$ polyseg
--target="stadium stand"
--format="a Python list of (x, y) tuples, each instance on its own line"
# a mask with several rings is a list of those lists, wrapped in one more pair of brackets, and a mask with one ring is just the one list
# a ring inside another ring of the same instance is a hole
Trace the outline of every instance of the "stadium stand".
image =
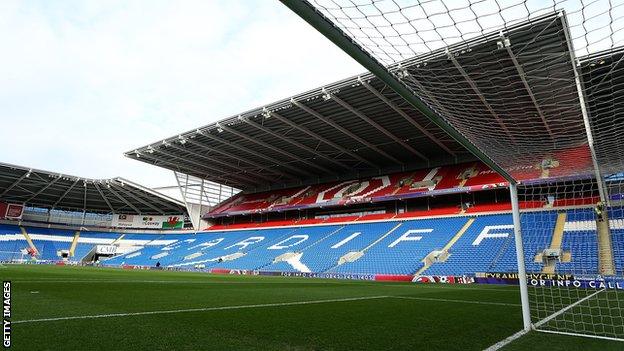
[(29, 246), (25, 239), (20, 230), (17, 226), (5, 225), (0, 224), (0, 261), (8, 262), (20, 259), (21, 257), (21, 250), (24, 250)]
[(370, 247), (360, 259), (337, 266), (331, 271), (347, 273), (360, 273), (373, 274), (377, 273), (388, 274), (412, 274), (422, 267), (425, 256), (435, 249), (441, 249), (462, 226), (467, 221), (466, 217), (443, 219), (427, 219), (401, 222), (398, 228)]
[(318, 185), (276, 191), (247, 194), (239, 194), (231, 198), (208, 213), (206, 217), (217, 217), (226, 215), (254, 213), (271, 211), (321, 207), (350, 204), (362, 202), (386, 201), (392, 199), (407, 198), (433, 192), (464, 192), (469, 189), (473, 191), (507, 184), (504, 179), (481, 163), (474, 162), (453, 166), (439, 167), (413, 172), (407, 172), (375, 177), (366, 179), (327, 183)]
[[(133, 265), (138, 266), (153, 266), (159, 261), (163, 267), (182, 269), (230, 269), (293, 272), (319, 272), (356, 274), (433, 275), (470, 275), (480, 272), (512, 272), (516, 270), (515, 248), (513, 244), (512, 219), (509, 213), (490, 214), (486, 212), (436, 216), (424, 218), (390, 218), (374, 215), (370, 221), (356, 221), (352, 218), (340, 217), (342, 223), (309, 221), (281, 222), (281, 226), (207, 231), (194, 234), (164, 234), (81, 231), (76, 239), (76, 246), (69, 261), (81, 261), (98, 245), (116, 245), (120, 254), (101, 262), (109, 266)], [(540, 272), (547, 268), (541, 257), (545, 249), (560, 248), (563, 255), (553, 268), (556, 273), (595, 274), (598, 270), (599, 260), (595, 214), (593, 207), (563, 209), (533, 210), (524, 212), (521, 216), (527, 271)], [(37, 259), (44, 261), (60, 261), (59, 252), (69, 250), (76, 235), (71, 230), (25, 227), (38, 253)], [(0, 261), (23, 260), (22, 251), (29, 247), (21, 227), (10, 225), (0, 225)], [(624, 271), (624, 218), (618, 213), (609, 212), (616, 273)], [(560, 240), (556, 245), (557, 222), (563, 218)]]

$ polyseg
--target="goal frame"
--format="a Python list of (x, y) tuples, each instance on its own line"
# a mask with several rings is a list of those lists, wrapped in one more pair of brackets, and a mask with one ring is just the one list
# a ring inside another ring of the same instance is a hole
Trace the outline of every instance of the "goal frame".
[[(501, 167), (485, 152), (476, 146), (453, 126), (433, 110), (382, 63), (369, 53), (314, 6), (306, 0), (279, 0), (286, 6), (359, 63), (375, 75), (433, 123), (442, 129), (474, 155), (492, 169), (501, 175), (509, 184), (512, 208), (512, 213), (518, 270), (518, 274), (522, 305), (523, 327), (519, 335), (535, 330), (551, 333), (624, 341), (624, 339), (611, 338), (594, 335), (552, 331), (538, 330), (539, 325), (544, 324), (544, 320), (532, 324), (525, 262), (518, 196), (518, 187), (519, 183), (508, 171)], [(576, 66), (578, 62), (573, 49), (568, 26), (566, 25), (565, 35), (569, 48), (576, 89), (579, 100), (594, 173), (600, 198), (603, 204), (609, 206), (609, 198), (604, 180), (597, 159), (587, 106), (581, 78)], [(564, 313), (568, 309), (574, 307), (575, 303), (554, 314)], [(565, 22), (565, 14), (561, 13), (563, 19)]]

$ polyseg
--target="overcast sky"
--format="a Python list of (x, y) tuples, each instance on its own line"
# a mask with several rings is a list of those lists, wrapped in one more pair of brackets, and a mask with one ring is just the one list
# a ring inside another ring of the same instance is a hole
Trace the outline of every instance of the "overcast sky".
[(1, 0), (0, 5), (0, 39), (2, 55), (0, 61), (0, 162), (9, 163), (91, 178), (125, 177), (151, 187), (175, 184), (171, 172), (125, 158), (123, 152), (215, 121), (364, 71), (359, 65), (276, 0), (132, 1), (19, 1)]

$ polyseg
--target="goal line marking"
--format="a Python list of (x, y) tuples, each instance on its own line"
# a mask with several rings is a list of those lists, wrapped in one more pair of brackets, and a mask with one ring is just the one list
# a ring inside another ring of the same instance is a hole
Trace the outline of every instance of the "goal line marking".
[(496, 351), (504, 347), (528, 333), (528, 331), (524, 330), (522, 330), (506, 338), (487, 348), (483, 350), (485, 351)]
[(521, 304), (497, 302), (486, 301), (468, 300), (453, 299), (435, 298), (420, 297), (404, 296), (388, 296), (391, 298), (412, 300), (416, 300), (438, 302), (446, 302), (455, 303), (472, 304), (485, 305), (504, 306), (521, 307)]

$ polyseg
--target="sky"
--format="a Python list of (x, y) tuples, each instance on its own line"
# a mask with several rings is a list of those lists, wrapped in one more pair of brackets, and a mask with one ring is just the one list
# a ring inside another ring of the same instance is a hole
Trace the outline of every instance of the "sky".
[(175, 185), (173, 172), (123, 157), (124, 152), (292, 95), (363, 72), (365, 70), (277, 0), (126, 1), (33, 1), (1, 0), (0, 5), (0, 126), (0, 162), (8, 163), (89, 178), (107, 178), (120, 176), (151, 187)]

